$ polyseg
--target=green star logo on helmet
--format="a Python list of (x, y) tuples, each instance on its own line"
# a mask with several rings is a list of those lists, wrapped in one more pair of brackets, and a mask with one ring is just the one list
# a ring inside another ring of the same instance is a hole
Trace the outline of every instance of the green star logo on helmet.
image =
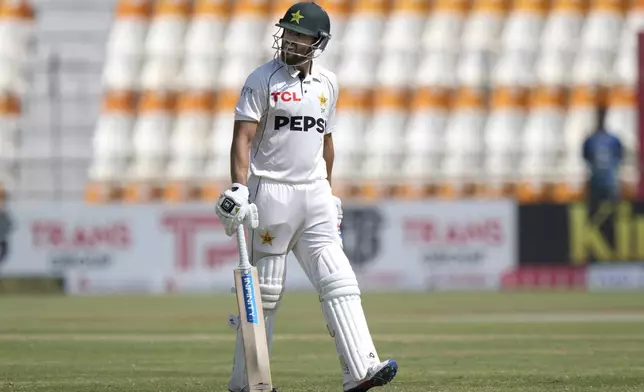
[(300, 10), (297, 10), (297, 12), (291, 13), (291, 17), (290, 22), (294, 22), (298, 24), (301, 22), (299, 21), (305, 17), (301, 15)]

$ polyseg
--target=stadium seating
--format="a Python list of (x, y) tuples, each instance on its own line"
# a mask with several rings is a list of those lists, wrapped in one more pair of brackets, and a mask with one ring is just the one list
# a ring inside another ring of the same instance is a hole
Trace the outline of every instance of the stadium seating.
[[(620, 0), (433, 0), (322, 0), (332, 17), (332, 39), (328, 49), (317, 61), (337, 73), (340, 85), (334, 192), (359, 197), (405, 197), (514, 196), (525, 202), (547, 199), (563, 201), (581, 197), (586, 171), (580, 152), (582, 141), (592, 127), (597, 104), (609, 104), (608, 127), (620, 135), (628, 153), (622, 179), (631, 195), (637, 180), (638, 144), (635, 96), (637, 77), (637, 32), (644, 27), (644, 2)], [(169, 201), (215, 197), (228, 180), (232, 114), (239, 90), (250, 70), (272, 57), (274, 25), (292, 1), (259, 0), (119, 0), (109, 40), (103, 80), (104, 110), (96, 125), (88, 198), (96, 202), (113, 193), (131, 202), (164, 197)], [(0, 89), (18, 91), (4, 80), (12, 70), (0, 61)], [(0, 107), (4, 116), (16, 107), (5, 100)], [(0, 139), (1, 151), (12, 151), (7, 138)], [(125, 192), (111, 192), (121, 186)]]
[(20, 123), (22, 104), (22, 99), (27, 87), (26, 70), (33, 40), (33, 35), (35, 12), (29, 2), (22, 0), (14, 1), (0, 1), (0, 185), (0, 199), (4, 199), (14, 188), (16, 184), (16, 166), (20, 157)]

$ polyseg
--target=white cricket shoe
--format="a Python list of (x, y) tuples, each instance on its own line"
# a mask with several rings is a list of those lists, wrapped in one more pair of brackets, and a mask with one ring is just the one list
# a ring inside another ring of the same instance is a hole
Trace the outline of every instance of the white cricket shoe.
[(346, 383), (343, 387), (345, 392), (365, 392), (372, 388), (385, 385), (392, 381), (396, 375), (398, 370), (398, 365), (396, 361), (389, 359), (379, 364), (372, 366), (369, 370), (366, 378), (360, 381)]

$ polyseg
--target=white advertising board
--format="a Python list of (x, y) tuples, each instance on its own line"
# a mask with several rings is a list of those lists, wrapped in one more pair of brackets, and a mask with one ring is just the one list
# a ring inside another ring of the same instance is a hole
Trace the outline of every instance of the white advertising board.
[[(237, 265), (236, 239), (227, 237), (211, 205), (197, 204), (173, 205), (124, 205), (92, 206), (81, 203), (14, 203), (9, 207), (14, 229), (9, 238), (9, 250), (0, 265), (0, 275), (57, 275), (65, 277), (69, 293), (143, 292), (148, 293), (229, 291), (232, 286), (232, 269)], [(497, 289), (503, 272), (513, 267), (516, 259), (516, 207), (510, 202), (432, 202), (411, 203), (398, 202), (372, 205), (346, 205), (343, 224), (344, 246), (364, 291)], [(312, 287), (293, 256), (289, 255), (287, 290), (308, 290)]]

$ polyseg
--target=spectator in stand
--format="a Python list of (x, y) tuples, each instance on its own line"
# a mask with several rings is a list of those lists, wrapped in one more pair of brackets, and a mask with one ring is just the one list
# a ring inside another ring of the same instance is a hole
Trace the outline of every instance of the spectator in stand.
[(617, 201), (620, 195), (619, 172), (619, 168), (623, 158), (623, 149), (622, 144), (618, 137), (607, 130), (605, 125), (606, 107), (600, 106), (597, 111), (597, 123), (594, 132), (588, 136), (583, 145), (583, 157), (590, 169), (590, 177), (588, 183), (588, 194), (590, 203), (594, 205), (595, 203), (605, 201)]

